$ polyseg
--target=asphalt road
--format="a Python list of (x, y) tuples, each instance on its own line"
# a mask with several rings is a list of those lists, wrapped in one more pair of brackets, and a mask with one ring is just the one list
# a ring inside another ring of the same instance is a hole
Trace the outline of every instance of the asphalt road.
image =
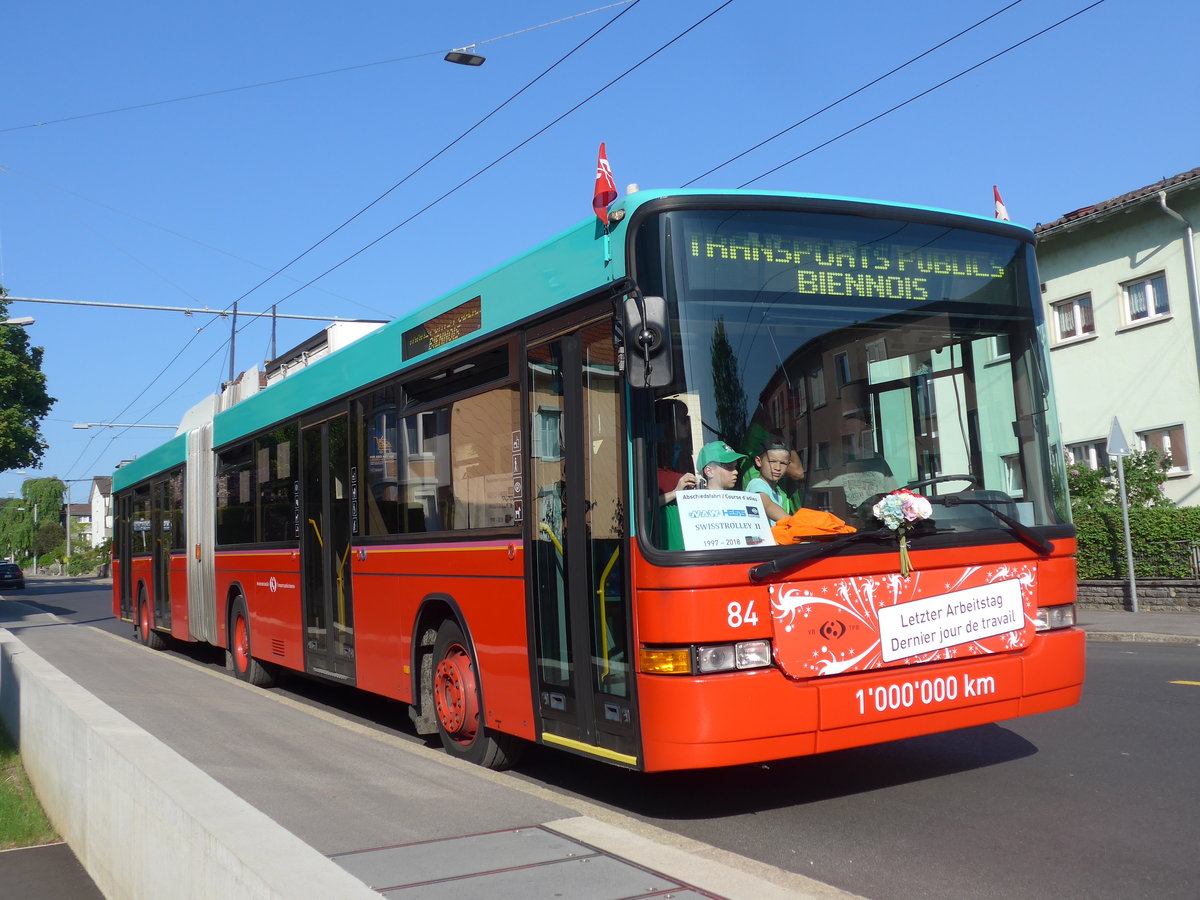
[[(1174, 682), (1200, 682), (1200, 648), (1183, 644), (1089, 643), (1089, 672), (1083, 700), (1077, 707), (1017, 721), (769, 765), (654, 776), (632, 774), (536, 747), (514, 777), (584, 798), (686, 836), (874, 898), (993, 898), (1016, 897), (1193, 898), (1200, 895), (1200, 765), (1200, 685)], [(408, 731), (401, 704), (289, 677), (278, 691), (343, 717), (419, 741)], [(128, 635), (131, 627), (111, 619), (106, 587), (32, 582), (23, 598), (68, 620)], [(208, 648), (173, 648), (199, 665), (221, 667), (224, 654)]]

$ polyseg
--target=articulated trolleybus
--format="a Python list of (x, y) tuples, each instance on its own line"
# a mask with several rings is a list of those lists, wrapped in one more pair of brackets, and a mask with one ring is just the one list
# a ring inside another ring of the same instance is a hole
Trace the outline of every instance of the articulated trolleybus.
[[(1070, 522), (1030, 230), (1007, 223), (929, 209), (808, 195), (646, 190), (615, 203), (606, 223), (595, 218), (224, 410), (115, 472), (114, 612), (153, 648), (170, 638), (222, 646), (237, 677), (264, 685), (283, 667), (408, 703), (418, 733), (439, 736), (450, 754), (499, 768), (532, 741), (642, 771), (711, 767), (807, 755), (1013, 718), (1075, 704), (1084, 678), (1084, 635), (1075, 626), (1075, 536)], [(781, 505), (748, 488), (773, 452), (790, 465), (771, 485)]]

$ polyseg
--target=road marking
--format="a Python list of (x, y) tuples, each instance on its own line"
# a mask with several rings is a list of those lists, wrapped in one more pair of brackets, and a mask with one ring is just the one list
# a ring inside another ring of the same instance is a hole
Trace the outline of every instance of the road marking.
[(1200, 686), (1200, 681), (1184, 681), (1174, 681), (1170, 682), (1171, 684), (1191, 686)]

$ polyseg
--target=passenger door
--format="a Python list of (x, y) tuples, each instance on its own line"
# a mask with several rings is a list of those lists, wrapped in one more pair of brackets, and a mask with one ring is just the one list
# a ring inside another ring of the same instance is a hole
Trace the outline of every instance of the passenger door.
[(541, 740), (633, 766), (638, 755), (627, 579), (627, 522), (621, 382), (617, 369), (611, 313), (606, 306), (604, 315), (581, 327), (550, 326), (528, 336), (525, 380), (529, 426), (526, 439), (528, 466), (524, 502), (532, 598), (533, 661)]
[(302, 424), (301, 543), (302, 586), (305, 623), (305, 664), (308, 672), (350, 683), (356, 681), (354, 626), (351, 570), (351, 519), (357, 486), (351, 480), (348, 413), (340, 413), (314, 417)]

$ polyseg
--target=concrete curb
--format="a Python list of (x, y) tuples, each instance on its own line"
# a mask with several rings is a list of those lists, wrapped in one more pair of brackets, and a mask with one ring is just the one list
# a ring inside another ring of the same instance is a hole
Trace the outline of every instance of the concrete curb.
[(19, 745), (28, 775), (51, 820), (105, 896), (128, 897), (171, 896), (202, 899), (223, 896), (254, 898), (378, 898), (368, 887), (41, 659), (7, 630), (0, 628), (0, 717)]
[(1088, 631), (1087, 640), (1091, 641), (1114, 642), (1169, 643), (1188, 644), (1195, 645), (1200, 644), (1200, 639), (1196, 636), (1139, 632), (1098, 632)]

